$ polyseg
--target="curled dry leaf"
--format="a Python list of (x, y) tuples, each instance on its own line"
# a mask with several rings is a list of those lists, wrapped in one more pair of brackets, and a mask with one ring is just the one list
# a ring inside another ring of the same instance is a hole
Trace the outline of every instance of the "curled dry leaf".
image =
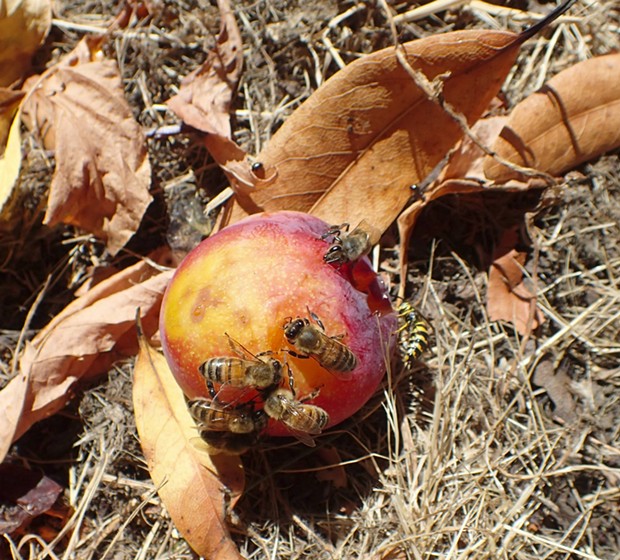
[[(448, 162), (441, 171), (437, 179), (436, 184), (440, 185), (442, 182), (453, 179), (458, 180), (464, 179), (481, 181), (485, 181), (484, 173), (482, 168), (486, 155), (479, 145), (466, 135), (461, 141), (453, 152), (449, 156)], [(482, 145), (489, 147), (495, 142), (506, 122), (507, 117), (501, 116), (490, 116), (477, 121), (471, 129), (471, 132)], [(434, 182), (428, 189), (431, 190), (436, 187)]]
[(7, 86), (24, 77), (30, 68), (32, 57), (47, 35), (51, 25), (52, 12), (50, 0), (3, 0), (0, 4), (0, 87)]
[[(414, 201), (397, 219), (400, 238), (399, 270), (402, 278), (406, 278), (407, 270), (407, 250), (410, 236), (418, 217), (425, 206), (431, 202), (444, 196), (458, 194), (462, 195), (480, 193), (484, 188), (483, 181), (475, 178), (449, 179), (435, 183), (425, 192), (422, 197)], [(542, 188), (548, 185), (544, 180), (535, 178), (525, 183), (514, 181), (509, 190), (520, 190), (528, 188)], [(399, 297), (404, 298), (405, 283), (401, 283), (401, 289), (403, 293), (398, 292)]]
[(571, 380), (564, 368), (560, 367), (555, 370), (553, 360), (549, 357), (545, 357), (540, 361), (536, 367), (532, 380), (535, 384), (545, 389), (555, 406), (555, 414), (566, 422), (571, 423), (576, 421), (577, 417), (577, 411), (574, 397), (570, 389), (571, 385)]
[[(531, 167), (553, 175), (558, 175), (582, 163), (620, 146), (620, 54), (611, 54), (586, 60), (560, 73), (549, 81), (542, 89), (528, 97), (514, 108), (493, 149), (501, 157), (521, 166)], [(503, 182), (521, 175), (488, 156), (484, 166), (486, 176), (497, 182)]]
[(487, 306), (490, 320), (494, 321), (501, 320), (512, 323), (520, 334), (527, 335), (545, 321), (544, 317), (536, 305), (536, 295), (525, 285), (522, 270), (527, 255), (514, 249), (517, 239), (517, 231), (513, 229), (506, 231), (497, 249), (488, 275)]
[(323, 463), (330, 466), (317, 472), (316, 477), (318, 481), (332, 484), (334, 488), (346, 488), (348, 484), (348, 479), (346, 471), (342, 463), (342, 459), (336, 447), (330, 446), (324, 446), (317, 449), (317, 454)]
[(3, 506), (0, 510), (0, 534), (10, 534), (22, 530), (36, 517), (50, 510), (63, 490), (61, 486), (49, 478), (40, 473), (29, 470), (22, 466), (15, 464), (5, 463), (0, 465), (0, 502)]
[[(421, 210), (431, 201), (444, 196), (454, 194), (468, 194), (480, 192), (485, 188), (482, 167), (485, 153), (470, 137), (464, 137), (456, 149), (451, 152), (445, 165), (437, 177), (405, 210), (399, 217), (398, 221), (401, 243), (400, 253), (401, 257), (401, 271), (406, 262), (407, 248), (407, 243)], [(504, 117), (491, 117), (477, 121), (470, 131), (481, 142), (486, 145), (495, 140), (505, 121)]]
[(52, 180), (44, 223), (51, 225), (61, 222), (78, 226), (106, 240), (109, 252), (113, 255), (120, 250), (136, 231), (152, 198), (149, 193), (151, 170), (143, 134), (125, 99), (117, 63), (111, 60), (99, 60), (98, 46), (82, 40), (73, 52), (68, 54), (61, 62), (41, 75), (29, 79), (26, 85), (31, 89), (22, 109), (24, 122), (30, 129), (40, 132), (45, 148), (55, 151), (56, 167)]
[[(513, 323), (522, 335), (536, 327), (545, 319), (538, 310), (530, 320), (531, 307), (528, 302), (534, 297), (523, 284), (523, 276), (521, 268), (525, 262), (526, 255), (513, 249), (519, 240), (515, 230), (505, 232), (502, 244), (497, 250), (489, 272), (487, 303), (490, 317), (494, 320), (502, 320)], [(428, 189), (425, 202), (450, 194), (471, 194), (489, 192), (489, 184), (485, 179), (482, 167), (486, 157), (485, 153), (470, 137), (465, 137), (455, 151), (451, 154), (448, 162), (441, 172), (437, 180)], [(506, 117), (488, 117), (477, 122), (471, 130), (481, 144), (488, 146), (496, 139), (506, 120)], [(414, 202), (398, 219), (401, 228), (401, 240), (408, 239), (423, 204)], [(502, 190), (516, 191), (545, 186), (541, 179), (531, 179), (526, 183), (514, 180), (502, 186)], [(406, 249), (401, 246), (401, 254), (406, 256)], [(401, 268), (406, 261), (401, 262)]]
[(28, 343), (21, 357), (19, 374), (0, 391), (0, 409), (5, 417), (0, 425), (0, 461), (6, 455), (11, 443), (24, 433), (36, 422), (53, 414), (64, 407), (76, 382), (88, 379), (107, 371), (114, 361), (135, 354), (135, 309), (140, 306), (147, 333), (154, 333), (157, 329), (159, 309), (165, 288), (173, 271), (161, 272), (142, 261), (101, 282), (83, 296), (73, 301)]
[(21, 118), (18, 110), (19, 104), (24, 96), (23, 92), (0, 88), (0, 221), (8, 220), (10, 216), (10, 203), (14, 196), (14, 186), (19, 174), (21, 163), (21, 137), (20, 130)]
[(242, 465), (238, 456), (221, 455), (211, 456), (201, 447), (197, 431), (188, 411), (184, 396), (173, 376), (163, 355), (150, 347), (144, 336), (139, 337), (140, 348), (134, 370), (133, 398), (138, 432), (151, 477), (156, 485), (159, 494), (176, 527), (194, 550), (200, 555), (210, 559), (241, 559), (227, 528), (226, 520), (228, 509), (233, 507), (244, 487), (244, 474)]

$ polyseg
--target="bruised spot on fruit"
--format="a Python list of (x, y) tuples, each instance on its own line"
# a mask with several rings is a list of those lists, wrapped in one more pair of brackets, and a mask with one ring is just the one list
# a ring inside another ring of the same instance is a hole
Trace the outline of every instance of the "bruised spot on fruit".
[(200, 322), (204, 319), (206, 311), (209, 308), (216, 307), (222, 304), (222, 299), (214, 294), (213, 290), (209, 287), (201, 287), (196, 293), (192, 294), (193, 298), (193, 303), (191, 311), (192, 320), (195, 322)]
[[(252, 237), (262, 239), (269, 237), (275, 238), (276, 236), (281, 237), (281, 231), (277, 224), (268, 223), (264, 223), (255, 228), (253, 234), (252, 232)], [(280, 240), (280, 242), (287, 240), (285, 238)]]

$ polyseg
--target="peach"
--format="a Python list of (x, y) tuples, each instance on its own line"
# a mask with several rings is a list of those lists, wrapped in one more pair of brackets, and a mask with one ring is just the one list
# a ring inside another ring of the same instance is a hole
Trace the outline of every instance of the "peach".
[[(361, 408), (375, 391), (385, 371), (385, 362), (392, 346), (396, 320), (384, 285), (373, 271), (367, 258), (339, 267), (324, 263), (323, 257), (330, 243), (321, 237), (330, 226), (318, 218), (303, 213), (286, 211), (253, 215), (224, 229), (203, 241), (182, 261), (168, 287), (163, 301), (160, 322), (163, 350), (173, 373), (184, 393), (191, 398), (209, 396), (206, 383), (198, 367), (210, 357), (234, 356), (226, 334), (253, 354), (270, 351), (290, 368), (297, 398), (301, 399), (318, 389), (318, 395), (309, 402), (325, 409), (330, 417), (329, 427), (340, 423)], [(284, 324), (292, 318), (310, 318), (310, 311), (320, 319), (328, 336), (337, 336), (357, 356), (357, 365), (347, 380), (323, 368), (316, 359), (295, 357), (286, 351), (295, 350), (284, 337)], [(273, 435), (290, 435), (282, 424), (271, 420), (267, 432)], [(260, 396), (254, 396), (260, 409)]]

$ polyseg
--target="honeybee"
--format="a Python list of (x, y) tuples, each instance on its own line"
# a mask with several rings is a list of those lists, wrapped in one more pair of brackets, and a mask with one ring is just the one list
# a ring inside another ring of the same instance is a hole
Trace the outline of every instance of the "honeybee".
[(329, 415), (325, 410), (318, 406), (305, 403), (296, 399), (293, 391), (286, 388), (278, 388), (264, 395), (264, 412), (270, 417), (283, 423), (299, 441), (312, 448), (316, 444), (311, 436), (320, 434), (329, 421)]
[(240, 357), (215, 357), (207, 360), (199, 366), (200, 371), (205, 379), (210, 394), (215, 400), (216, 394), (214, 383), (225, 384), (232, 387), (241, 388), (251, 387), (259, 390), (279, 385), (283, 377), (283, 363), (272, 357), (267, 357), (272, 353), (268, 351), (254, 355), (227, 334), (232, 351)]
[(342, 337), (331, 337), (325, 334), (325, 329), (323, 324), (315, 314), (309, 311), (311, 317), (316, 323), (316, 327), (306, 318), (289, 318), (283, 327), (285, 337), (289, 343), (295, 347), (298, 352), (286, 351), (295, 357), (304, 358), (312, 357), (322, 366), (341, 379), (351, 379), (350, 372), (357, 367), (357, 357), (349, 348), (338, 340)]
[(246, 434), (254, 432), (260, 432), (266, 427), (267, 421), (264, 414), (261, 410), (255, 410), (253, 404), (245, 404), (238, 406), (230, 406), (218, 404), (216, 401), (200, 398), (187, 401), (188, 407), (190, 414), (201, 430), (208, 431), (226, 431), (238, 434)]
[(326, 263), (335, 263), (339, 265), (355, 261), (363, 256), (368, 254), (373, 246), (378, 242), (381, 236), (380, 230), (370, 224), (365, 220), (363, 220), (348, 234), (349, 227), (348, 223), (333, 226), (320, 238), (325, 239), (332, 236), (332, 240), (331, 244), (323, 258)]
[(398, 309), (399, 327), (395, 333), (399, 336), (399, 346), (404, 363), (408, 364), (419, 357), (429, 347), (429, 338), (430, 334), (425, 321), (419, 318), (418, 313), (411, 303), (407, 302), (403, 302)]
[(260, 432), (241, 433), (236, 433), (225, 431), (213, 431), (199, 428), (200, 438), (207, 443), (211, 449), (211, 454), (222, 453), (232, 455), (238, 455), (244, 453), (256, 445), (259, 440)]
[(214, 401), (200, 398), (198, 399), (188, 400), (188, 409), (197, 426), (201, 438), (214, 450), (220, 453), (241, 454), (257, 443), (260, 435), (267, 425), (267, 418), (263, 410), (255, 410), (253, 404), (245, 404), (233, 407), (219, 405)]

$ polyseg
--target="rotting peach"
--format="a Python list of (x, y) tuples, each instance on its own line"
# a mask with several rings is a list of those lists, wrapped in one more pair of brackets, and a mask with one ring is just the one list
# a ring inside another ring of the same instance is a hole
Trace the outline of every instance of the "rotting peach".
[[(234, 356), (227, 335), (254, 354), (270, 351), (290, 368), (297, 398), (301, 399), (318, 389), (318, 395), (310, 401), (326, 410), (330, 417), (329, 427), (338, 424), (361, 408), (373, 394), (384, 374), (386, 359), (390, 355), (397, 320), (390, 303), (385, 286), (373, 271), (367, 258), (339, 267), (324, 263), (323, 257), (330, 243), (321, 237), (330, 226), (314, 216), (296, 212), (285, 211), (253, 215), (226, 228), (203, 241), (182, 261), (168, 287), (163, 301), (160, 321), (161, 335), (165, 356), (181, 388), (189, 398), (208, 397), (208, 389), (198, 367), (210, 357)], [(337, 336), (357, 356), (357, 365), (347, 380), (323, 368), (316, 359), (296, 357), (289, 352), (294, 349), (284, 337), (284, 324), (292, 318), (311, 318), (311, 312), (323, 323), (327, 336)], [(267, 431), (272, 435), (291, 435), (281, 423), (271, 421)], [(259, 408), (261, 399), (255, 395)]]

